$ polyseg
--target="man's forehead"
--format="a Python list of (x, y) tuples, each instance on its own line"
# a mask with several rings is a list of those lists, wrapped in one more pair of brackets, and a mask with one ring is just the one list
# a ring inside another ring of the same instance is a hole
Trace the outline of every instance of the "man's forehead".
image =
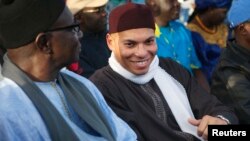
[(129, 29), (124, 31), (118, 32), (116, 33), (121, 34), (137, 34), (137, 36), (144, 36), (142, 35), (152, 33), (153, 34), (155, 30), (151, 28), (137, 28), (135, 29)]
[(112, 37), (118, 38), (124, 40), (129, 40), (133, 41), (140, 40), (146, 40), (150, 38), (154, 38), (155, 37), (154, 30), (150, 28), (140, 28), (138, 29), (133, 29), (120, 32), (114, 33), (111, 34)]

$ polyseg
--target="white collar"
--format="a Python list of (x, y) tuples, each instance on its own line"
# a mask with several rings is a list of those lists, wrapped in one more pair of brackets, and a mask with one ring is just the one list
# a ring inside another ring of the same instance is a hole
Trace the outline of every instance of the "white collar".
[(183, 86), (163, 69), (159, 66), (159, 59), (156, 55), (150, 65), (149, 69), (147, 73), (142, 75), (136, 75), (130, 72), (122, 66), (120, 64), (116, 59), (113, 53), (112, 53), (109, 59), (109, 64), (112, 69), (119, 74), (125, 78), (135, 83), (140, 84), (144, 84), (148, 82), (152, 79), (154, 79), (161, 91), (173, 114), (179, 126), (183, 132), (186, 132), (191, 134), (195, 136), (201, 140), (203, 140), (202, 138), (197, 135), (197, 127), (190, 124), (188, 121), (189, 118), (194, 118), (186, 92)]

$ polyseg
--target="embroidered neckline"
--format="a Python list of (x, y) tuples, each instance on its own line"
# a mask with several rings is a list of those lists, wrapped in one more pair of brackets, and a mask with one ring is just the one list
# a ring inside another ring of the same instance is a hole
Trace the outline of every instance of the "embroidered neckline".
[(215, 28), (211, 30), (212, 29), (210, 29), (206, 26), (205, 25), (201, 20), (199, 16), (197, 15), (196, 14), (195, 18), (197, 22), (201, 28), (203, 30), (208, 33), (212, 34), (216, 33), (217, 29)]
[(50, 81), (49, 84), (54, 88), (60, 99), (62, 103), (64, 110), (66, 114), (69, 118), (70, 119), (72, 119), (69, 108), (67, 105), (66, 100), (65, 100), (63, 95), (60, 91), (57, 85), (57, 80), (53, 80), (55, 81)]

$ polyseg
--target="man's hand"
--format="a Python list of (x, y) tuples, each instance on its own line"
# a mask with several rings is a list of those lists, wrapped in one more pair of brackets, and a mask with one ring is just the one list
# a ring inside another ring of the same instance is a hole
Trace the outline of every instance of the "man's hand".
[(208, 125), (227, 125), (228, 123), (224, 120), (220, 118), (216, 117), (208, 116), (210, 115), (206, 115), (201, 119), (197, 120), (193, 118), (191, 118), (187, 121), (191, 124), (195, 126), (197, 126), (197, 133), (199, 137), (200, 135), (203, 139), (207, 140), (208, 134)]

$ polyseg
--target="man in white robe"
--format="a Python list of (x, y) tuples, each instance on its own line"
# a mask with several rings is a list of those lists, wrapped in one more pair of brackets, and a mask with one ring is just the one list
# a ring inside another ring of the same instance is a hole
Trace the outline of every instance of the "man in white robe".
[(80, 44), (78, 39), (83, 35), (79, 29), (79, 24), (75, 22), (72, 15), (63, 0), (6, 0), (0, 2), (0, 43), (8, 50), (4, 57), (4, 63), (2, 67), (2, 73), (3, 77), (0, 81), (0, 141), (7, 141), (85, 141), (136, 141), (136, 136), (132, 129), (110, 109), (104, 100), (97, 88), (88, 80), (63, 68), (79, 58)]

